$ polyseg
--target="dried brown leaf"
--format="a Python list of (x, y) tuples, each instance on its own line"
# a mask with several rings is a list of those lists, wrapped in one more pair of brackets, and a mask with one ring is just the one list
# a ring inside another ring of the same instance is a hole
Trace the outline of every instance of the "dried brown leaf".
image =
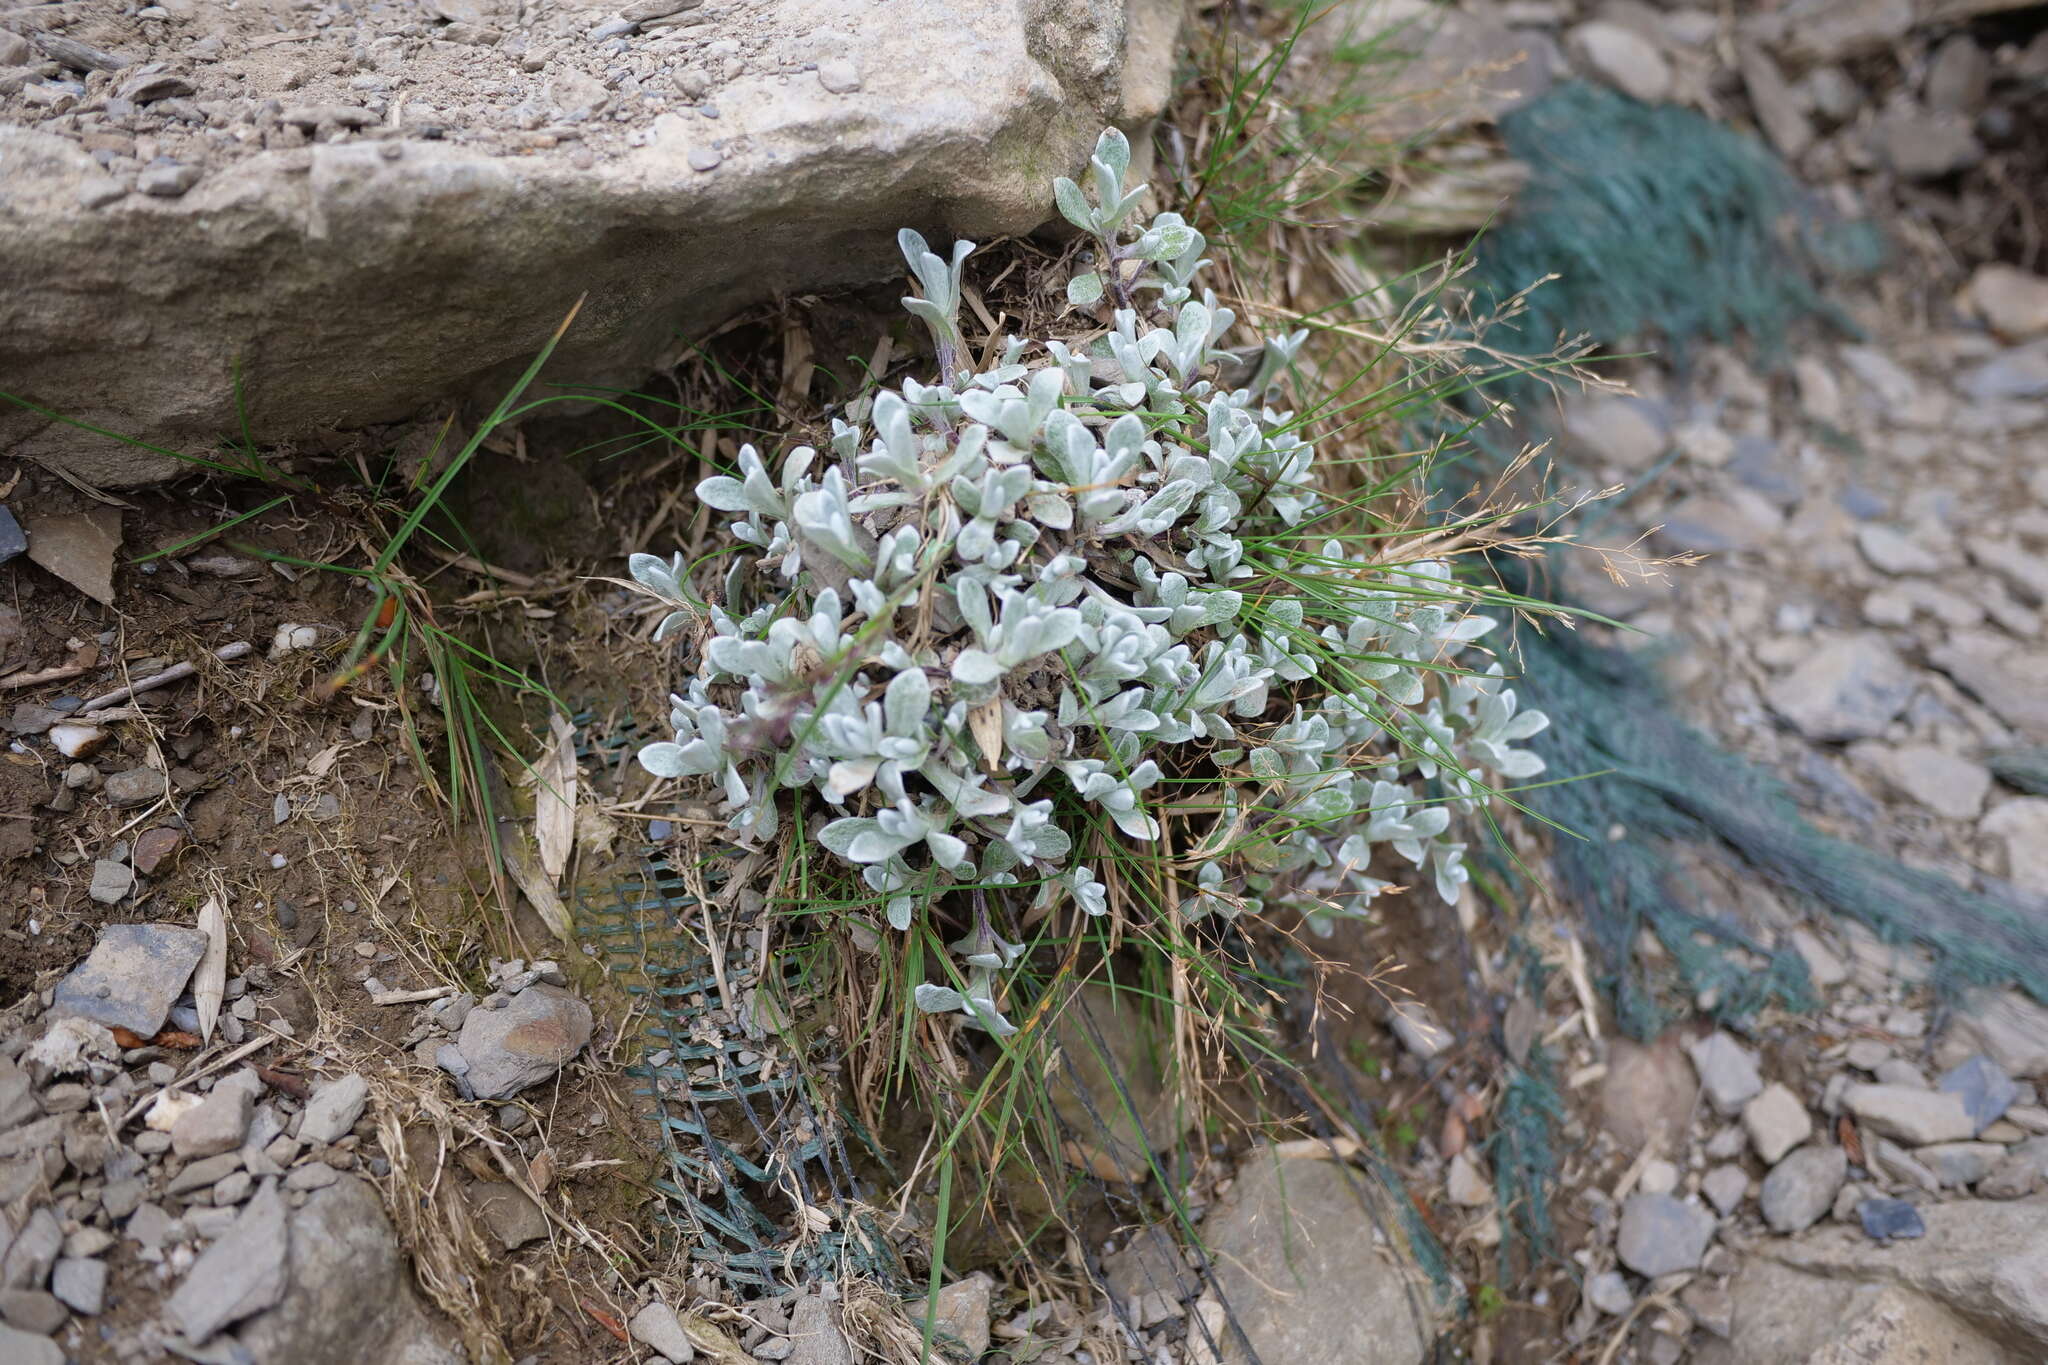
[(542, 870), (558, 885), (574, 843), (578, 775), (574, 750), (574, 729), (565, 716), (555, 713), (550, 716), (552, 744), (536, 766), (535, 833)]
[(970, 731), (983, 756), (986, 767), (991, 771), (998, 771), (1003, 752), (1001, 698), (994, 698), (969, 712), (968, 719)]
[(570, 915), (554, 884), (540, 864), (537, 855), (528, 838), (518, 826), (508, 828), (504, 851), (506, 868), (548, 928), (560, 939), (567, 941), (573, 934)]
[(193, 978), (192, 987), (202, 1041), (210, 1042), (223, 1002), (226, 977), (227, 938), (225, 908), (220, 891), (215, 891), (200, 909), (196, 926), (208, 937), (208, 944)]

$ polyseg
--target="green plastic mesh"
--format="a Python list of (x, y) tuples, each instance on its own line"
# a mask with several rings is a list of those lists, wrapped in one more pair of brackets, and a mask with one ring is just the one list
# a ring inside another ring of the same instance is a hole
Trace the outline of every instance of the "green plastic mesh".
[(1502, 120), (1501, 131), (1510, 153), (1530, 168), (1530, 179), (1501, 223), (1477, 242), (1470, 283), (1481, 316), (1549, 274), (1559, 277), (1532, 293), (1523, 316), (1489, 336), (1498, 345), (1540, 356), (1561, 338), (1587, 334), (1601, 344), (1658, 343), (1677, 348), (1701, 338), (1728, 342), (1740, 336), (1773, 350), (1794, 322), (1817, 314), (1845, 326), (1839, 311), (1820, 294), (1820, 279), (1873, 269), (1882, 255), (1881, 241), (1869, 225), (1836, 223), (1768, 150), (1754, 139), (1677, 105), (1646, 106), (1609, 89), (1567, 82)]
[[(908, 1282), (899, 1258), (866, 1212), (843, 1136), (859, 1128), (831, 1099), (814, 1092), (800, 1057), (769, 1070), (766, 1047), (722, 1003), (773, 985), (752, 974), (737, 952), (728, 953), (723, 993), (700, 933), (717, 932), (732, 946), (751, 930), (714, 866), (703, 877), (719, 914), (708, 915), (663, 846), (648, 843), (620, 863), (611, 879), (576, 887), (574, 913), (578, 933), (635, 1003), (644, 1022), (634, 1061), (626, 1067), (638, 1113), (651, 1126), (667, 1171), (655, 1184), (662, 1216), (673, 1225), (691, 1260), (712, 1270), (740, 1299), (772, 1295), (850, 1274), (899, 1288)], [(578, 751), (581, 762), (611, 765), (632, 748), (631, 724)], [(807, 1211), (824, 1213), (830, 1224), (821, 1230)], [(577, 717), (579, 737), (588, 733), (589, 716)]]
[[(1582, 909), (1623, 1027), (1638, 1037), (1652, 1036), (1672, 1013), (1658, 1002), (1677, 993), (1688, 1009), (1707, 991), (1714, 1015), (1738, 1025), (1767, 1003), (1805, 1009), (1815, 1004), (1803, 962), (1791, 948), (1758, 941), (1731, 919), (1702, 909), (1685, 882), (1678, 846), (1724, 859), (1806, 904), (1862, 924), (1887, 943), (1918, 945), (1932, 955), (1936, 984), (1949, 994), (1969, 985), (2013, 985), (2048, 1004), (2048, 908), (1968, 889), (1943, 876), (1824, 833), (1812, 825), (1779, 781), (1682, 722), (1640, 657), (1596, 645), (1572, 631), (1524, 637), (1520, 688), (1558, 722), (1535, 743), (1557, 778), (1612, 771), (1593, 780), (1564, 782), (1525, 793), (1532, 810), (1585, 838), (1558, 837), (1550, 864), (1562, 902)], [(1646, 926), (1671, 953), (1677, 979), (1660, 986), (1633, 951), (1637, 933)], [(1603, 833), (1619, 824), (1629, 837), (1610, 843)], [(1744, 962), (1745, 953), (1766, 961), (1762, 971)]]

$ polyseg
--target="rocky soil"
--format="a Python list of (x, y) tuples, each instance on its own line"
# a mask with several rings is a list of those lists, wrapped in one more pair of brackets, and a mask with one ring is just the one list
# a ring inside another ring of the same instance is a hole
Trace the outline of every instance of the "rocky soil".
[[(428, 815), (383, 693), (346, 713), (298, 704), (363, 601), (211, 547), (114, 570), (123, 515), (30, 464), (6, 494), (35, 543), (0, 509), (0, 686), (13, 693), (1, 785), (0, 1360), (476, 1360), (486, 1306), (525, 1359), (850, 1363), (874, 1306), (838, 1289), (739, 1305), (588, 1229), (635, 1226), (650, 1165), (612, 1079), (629, 1010), (530, 914), (486, 948), (466, 859), (419, 834)], [(858, 275), (909, 205), (969, 231), (1033, 227), (1021, 184), (958, 128), (1026, 127), (1028, 150), (1086, 144), (1096, 121), (1164, 98), (1141, 8), (1066, 6), (1058, 44), (1005, 5), (969, 17), (1022, 104), (978, 102), (905, 133), (886, 116), (907, 87), (972, 63), (903, 58), (835, 7), (384, 5), (67, 4), (0, 10), (0, 148), (35, 171), (0, 207), (102, 261), (211, 222), (233, 230), (153, 281), (35, 267), (41, 291), (0, 290), (22, 372), (59, 387), (87, 312), (108, 338), (78, 413), (181, 438), (218, 430), (231, 410), (230, 342), (262, 339), (264, 363), (337, 375), (313, 403), (254, 395), (279, 430), (400, 416), (527, 352), (586, 284), (557, 254), (468, 235), (480, 221), (538, 191), (527, 244), (564, 231), (608, 271), (588, 364), (646, 366), (690, 295), (733, 301), (824, 277), (786, 271), (734, 283), (731, 240), (772, 218)], [(1646, 1044), (1613, 1036), (1569, 918), (1547, 926), (1548, 990), (1536, 997), (1472, 908), (1332, 945), (1361, 981), (1385, 954), (1412, 964), (1402, 1005), (1358, 990), (1327, 1041), (1384, 1118), (1378, 1137), (1451, 1257), (1470, 1314), (1446, 1312), (1353, 1147), (1217, 1141), (1178, 1191), (1203, 1246), (1119, 1196), (1069, 1252), (1102, 1292), (970, 1274), (942, 1290), (937, 1339), (958, 1358), (1052, 1365), (1319, 1365), (1338, 1341), (1419, 1363), (1443, 1332), (1471, 1359), (1770, 1365), (2035, 1361), (2048, 1352), (2048, 1009), (2013, 991), (1948, 1004), (1925, 959), (1746, 884), (1718, 888), (1746, 932), (1798, 949), (1825, 1001), (1815, 1016), (1765, 1015), (1740, 1034), (1689, 1022)], [(1569, 401), (1562, 445), (1593, 477), (1635, 488), (1606, 539), (1704, 561), (1615, 583), (1589, 556), (1571, 562), (1570, 589), (1653, 644), (1688, 716), (1787, 779), (1826, 827), (1972, 885), (2048, 901), (2048, 798), (2019, 787), (2008, 755), (2048, 744), (2048, 282), (2032, 228), (2048, 39), (1973, 6), (1803, 2), (1737, 17), (1686, 7), (1524, 1), (1459, 11), (1428, 49), (1436, 70), (1480, 72), (1487, 116), (1512, 106), (1496, 59), (1522, 52), (1528, 88), (1574, 73), (1753, 126), (1826, 193), (1897, 228), (1898, 268), (1846, 303), (1862, 337), (1804, 335), (1781, 364), (1733, 348), (1621, 370), (1634, 391)], [(1506, 1000), (1505, 1053), (1547, 1056), (1563, 1086), (1564, 1181), (1552, 1199), (1566, 1264), (1502, 1273), (1500, 1071), (1483, 999)], [(1182, 1136), (1134, 1046), (1120, 1069), (1147, 1120), (1067, 1159), (1115, 1187)], [(237, 314), (174, 303), (248, 283), (235, 232), (318, 274)], [(427, 263), (345, 336), (306, 326), (398, 252)], [(204, 527), (203, 509), (151, 502), (124, 537), (157, 548)], [(131, 476), (48, 427), (20, 452), (92, 478)], [(392, 401), (393, 354), (364, 339), (401, 334), (430, 361)], [(609, 639), (621, 608), (579, 599), (558, 628)], [(715, 202), (714, 227), (675, 252), (648, 244)], [(532, 630), (562, 601), (547, 583), (512, 605)], [(474, 269), (473, 289), (408, 291)], [(282, 549), (304, 528), (256, 523)]]

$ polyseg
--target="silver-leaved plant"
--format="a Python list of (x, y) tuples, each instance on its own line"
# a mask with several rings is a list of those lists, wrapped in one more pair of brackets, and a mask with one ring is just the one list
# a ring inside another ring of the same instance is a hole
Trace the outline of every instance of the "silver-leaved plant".
[(996, 887), (1104, 915), (1111, 889), (1074, 850), (1088, 840), (1161, 838), (1157, 803), (1169, 770), (1182, 775), (1176, 806), (1203, 812), (1172, 865), (1196, 870), (1174, 912), (1187, 919), (1295, 910), (1324, 933), (1333, 918), (1358, 915), (1394, 884), (1368, 871), (1383, 847), (1454, 901), (1467, 875), (1452, 818), (1486, 798), (1489, 780), (1534, 777), (1543, 760), (1515, 745), (1545, 728), (1542, 713), (1519, 708), (1497, 662), (1459, 662), (1493, 625), (1442, 561), (1391, 563), (1308, 530), (1334, 512), (1296, 418), (1266, 405), (1308, 333), (1267, 337), (1251, 362), (1217, 345), (1235, 319), (1209, 292), (1193, 297), (1206, 241), (1174, 213), (1131, 224), (1145, 186), (1128, 186), (1129, 144), (1112, 129), (1091, 159), (1092, 194), (1063, 177), (1054, 195), (1061, 214), (1094, 240), (1093, 269), (1069, 285), (1072, 306), (1108, 308), (1108, 326), (1090, 341), (1006, 339), (990, 369), (976, 370), (958, 319), (968, 242), (941, 258), (908, 229), (898, 239), (920, 293), (903, 301), (934, 338), (939, 381), (876, 391), (835, 422), (829, 451), (794, 448), (774, 471), (752, 447), (696, 490), (751, 552), (731, 558), (717, 605), (695, 597), (682, 561), (633, 555), (632, 576), (669, 609), (656, 638), (700, 622), (697, 671), (670, 706), (672, 737), (639, 752), (650, 774), (709, 784), (738, 841), (770, 840), (799, 803), (821, 846), (856, 869), (898, 931), (954, 887), (973, 913), (948, 982), (920, 985), (915, 1002), (1006, 1034), (999, 977), (1023, 951), (997, 935), (987, 903)]

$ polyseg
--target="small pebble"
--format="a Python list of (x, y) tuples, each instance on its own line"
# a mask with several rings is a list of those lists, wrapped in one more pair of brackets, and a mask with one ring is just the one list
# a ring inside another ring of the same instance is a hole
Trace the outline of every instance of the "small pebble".
[(142, 193), (157, 197), (174, 198), (182, 196), (195, 186), (201, 177), (201, 170), (195, 166), (160, 160), (143, 169), (137, 178), (136, 187)]
[(1925, 1235), (1924, 1221), (1916, 1208), (1905, 1201), (1889, 1198), (1871, 1198), (1863, 1201), (1857, 1208), (1857, 1214), (1866, 1236), (1880, 1242), (1916, 1239)]

